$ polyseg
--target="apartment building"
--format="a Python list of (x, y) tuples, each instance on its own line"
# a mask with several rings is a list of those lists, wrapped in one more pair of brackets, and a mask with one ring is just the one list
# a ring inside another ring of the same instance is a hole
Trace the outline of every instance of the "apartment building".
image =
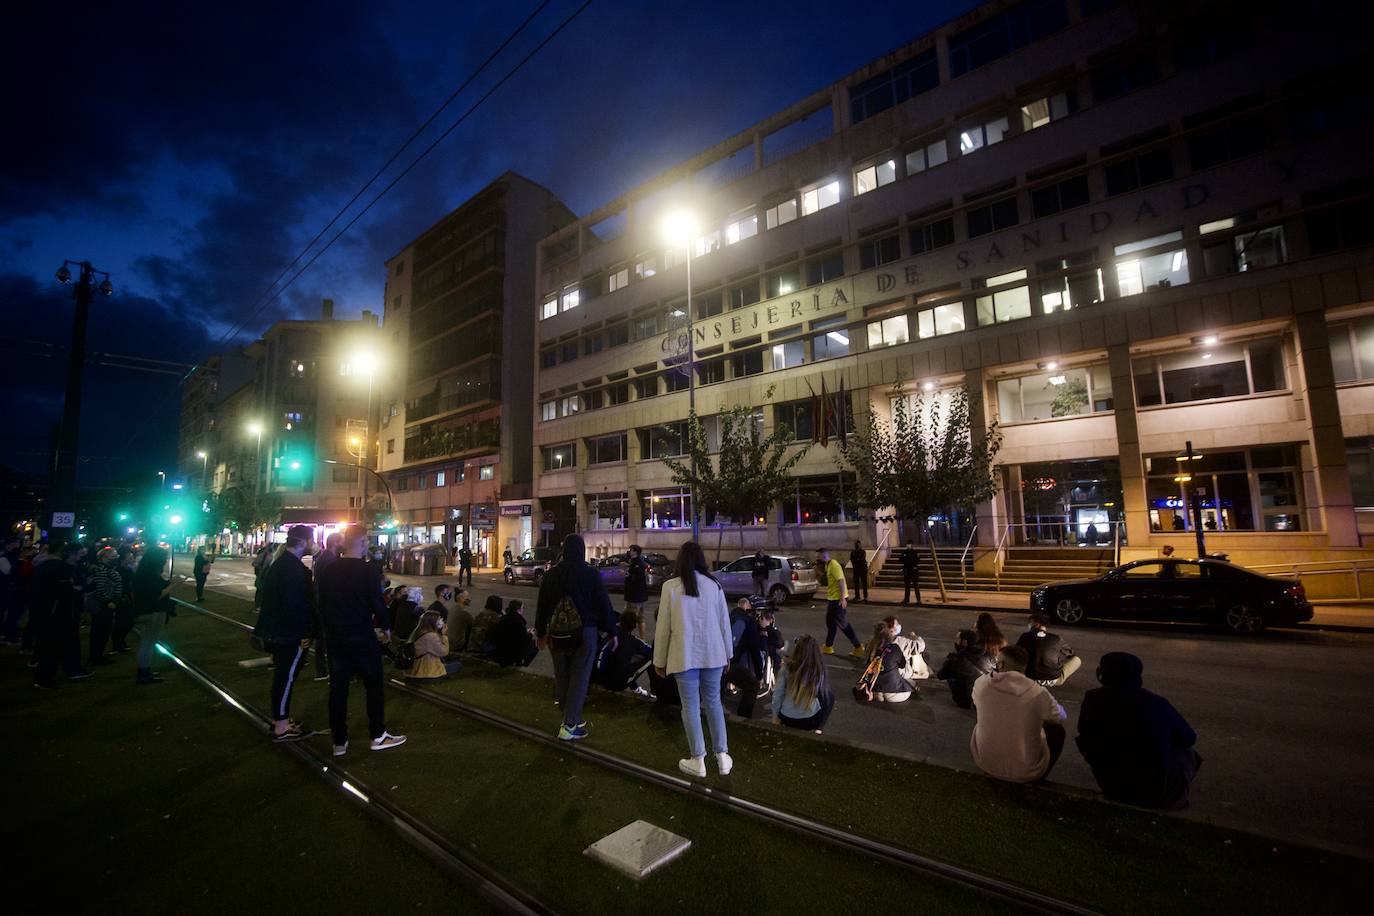
[[(1374, 200), (1360, 30), (1342, 29), (1342, 18), (1264, 4), (1029, 0), (986, 3), (550, 234), (538, 247), (537, 288), (522, 317), (535, 325), (534, 511), (551, 522), (550, 539), (576, 529), (603, 553), (633, 542), (669, 549), (686, 537), (691, 502), (660, 459), (683, 454), (690, 370), (700, 415), (743, 404), (764, 428), (812, 439), (812, 393), (845, 391), (850, 415), (889, 417), (896, 397), (932, 404), (962, 386), (975, 398), (974, 434), (999, 426), (1001, 492), (993, 501), (910, 522), (948, 542), (983, 547), (1120, 543), (1122, 558), (1154, 554), (1166, 541), (1188, 547), (1199, 514), (1211, 549), (1249, 563), (1337, 556), (1360, 545), (1361, 508), (1374, 506)], [(725, 542), (786, 548), (887, 543), (889, 523), (856, 506), (834, 442), (813, 446), (797, 468), (797, 492)], [(680, 249), (665, 245), (658, 224), (677, 207), (695, 213), (700, 234)], [(689, 320), (696, 362), (686, 365)]]
[(384, 330), (390, 356), (380, 371), (381, 413), (378, 437), (380, 467), (389, 481), (397, 504), (397, 530), (382, 537), (404, 543), (442, 543), (451, 554), (466, 541), (482, 565), (496, 565), (507, 546), (517, 552), (530, 544), (533, 529), (531, 472), (533, 323), (525, 304), (534, 299), (535, 252), (539, 239), (573, 220), (573, 214), (548, 190), (516, 174), (506, 172), (388, 260)]

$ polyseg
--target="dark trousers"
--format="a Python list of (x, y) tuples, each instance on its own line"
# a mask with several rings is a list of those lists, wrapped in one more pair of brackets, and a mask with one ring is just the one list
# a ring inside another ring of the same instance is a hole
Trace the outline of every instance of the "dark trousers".
[(195, 576), (195, 587), (197, 600), (203, 600), (204, 594), (204, 589), (208, 576), (202, 574)]
[(266, 642), (273, 659), (274, 668), (270, 694), (270, 709), (273, 720), (279, 722), (289, 719), (289, 707), (293, 690), (304, 664), (307, 650), (301, 647), (299, 640), (274, 640)]
[(854, 567), (853, 571), (854, 583), (854, 596), (856, 600), (866, 601), (869, 599), (868, 582), (868, 571), (866, 567)]
[(903, 604), (910, 603), (911, 595), (914, 590), (916, 597), (916, 602), (919, 606), (922, 602), (919, 579), (919, 575), (914, 571), (906, 571), (904, 575), (905, 595), (903, 599)]
[(823, 729), (834, 707), (834, 693), (826, 692), (819, 697), (820, 707), (817, 712), (806, 718), (798, 719), (779, 714), (779, 721), (783, 724), (794, 728), (810, 730), (818, 730)]
[(134, 626), (134, 619), (132, 603), (123, 600), (118, 606), (114, 613), (113, 627), (111, 641), (114, 648), (119, 651), (124, 651), (128, 650), (127, 639)]
[(344, 641), (335, 640), (331, 642), (328, 658), (330, 673), (329, 698), (329, 714), (333, 743), (338, 747), (348, 742), (347, 715), (348, 697), (351, 681), (355, 675), (363, 681), (366, 694), (366, 706), (371, 738), (376, 739), (385, 734), (384, 711), (384, 690), (381, 647), (374, 641)]
[(753, 594), (761, 596), (766, 596), (768, 592), (767, 587), (767, 580), (756, 577), (752, 579), (753, 587)]
[(47, 609), (41, 613), (36, 624), (35, 681), (42, 684), (53, 684), (56, 672), (59, 662), (68, 677), (81, 672), (79, 619), (73, 608), (59, 601), (57, 608)]
[(847, 610), (841, 607), (839, 601), (828, 601), (826, 617), (827, 636), (825, 646), (833, 646), (837, 631), (843, 632), (857, 648), (860, 644), (852, 627), (847, 621)]
[(466, 584), (472, 586), (472, 568), (470, 564), (460, 564), (458, 576), (458, 584), (461, 585), (464, 583), (464, 575), (466, 575)]
[(23, 617), (25, 606), (24, 596), (19, 588), (15, 587), (10, 593), (4, 596), (3, 603), (3, 638), (12, 642), (20, 639), (20, 622)]
[(313, 644), (314, 668), (317, 677), (323, 677), (329, 674), (327, 645), (323, 634), (314, 638)]
[(672, 677), (660, 677), (652, 666), (648, 670), (650, 689), (659, 705), (672, 706), (680, 706), (680, 699), (675, 682)]
[(759, 689), (759, 679), (747, 666), (736, 663), (732, 663), (726, 670), (723, 678), (724, 682), (735, 686), (739, 692), (739, 700), (737, 708), (737, 713), (740, 717), (749, 718), (753, 716)]
[(1056, 722), (1044, 722), (1043, 728), (1050, 754), (1048, 766), (1040, 778), (1045, 779), (1053, 769), (1061, 755), (1066, 741), (1066, 731), (1063, 725)]
[(573, 649), (551, 648), (550, 652), (555, 674), (555, 700), (560, 703), (563, 713), (563, 723), (571, 729), (582, 723), (582, 711), (586, 698), (593, 669), (598, 642), (598, 632), (596, 627), (583, 627), (581, 645)]
[(116, 610), (104, 605), (95, 605), (91, 611), (91, 624), (89, 640), (89, 658), (93, 663), (103, 657), (112, 632)]

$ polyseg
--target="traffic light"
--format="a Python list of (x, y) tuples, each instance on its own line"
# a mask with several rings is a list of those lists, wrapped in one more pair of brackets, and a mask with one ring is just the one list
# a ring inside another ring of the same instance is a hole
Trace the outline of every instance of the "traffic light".
[(313, 477), (314, 458), (312, 449), (307, 445), (292, 443), (286, 446), (282, 454), (274, 459), (277, 480), (283, 485), (300, 486), (307, 486)]

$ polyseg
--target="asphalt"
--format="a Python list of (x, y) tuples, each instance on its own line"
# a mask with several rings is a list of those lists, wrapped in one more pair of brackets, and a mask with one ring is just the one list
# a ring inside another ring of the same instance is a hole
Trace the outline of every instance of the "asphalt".
[[(1068, 683), (1052, 691), (1067, 711), (1072, 736), (1084, 693), (1093, 686), (1095, 661), (1107, 651), (1131, 651), (1144, 661), (1146, 686), (1168, 698), (1196, 729), (1204, 762), (1193, 789), (1192, 806), (1178, 816), (1374, 858), (1374, 820), (1353, 813), (1374, 810), (1374, 785), (1368, 778), (1368, 737), (1374, 729), (1374, 682), (1364, 675), (1374, 664), (1374, 611), (1362, 605), (1323, 605), (1313, 625), (1243, 638), (1183, 625), (1090, 625), (1061, 633), (1086, 663)], [(841, 635), (836, 655), (827, 659), (839, 699), (824, 739), (963, 770), (973, 770), (968, 744), (975, 713), (955, 708), (943, 683), (927, 680), (907, 704), (861, 706), (849, 699), (847, 686), (858, 675), (857, 661), (838, 654), (847, 647)], [(1026, 596), (991, 593), (951, 593), (948, 603), (894, 609), (902, 594), (875, 588), (871, 602), (851, 604), (849, 617), (862, 640), (878, 619), (896, 612), (906, 631), (926, 638), (928, 663), (937, 670), (959, 628), (971, 626), (976, 612), (990, 610), (1012, 642), (1025, 625)], [(1089, 768), (1074, 747), (1069, 746), (1052, 774), (1049, 787), (1068, 792), (1097, 792)], [(780, 612), (779, 623), (788, 640), (803, 633), (823, 635), (824, 603), (793, 603)], [(245, 560), (223, 560), (216, 564), (210, 588), (247, 599), (252, 597), (252, 572)], [(507, 586), (494, 571), (477, 574), (472, 591), (477, 608), (489, 594), (524, 598), (530, 606), (536, 591), (528, 585)], [(394, 584), (422, 584), (428, 596), (435, 583), (456, 578), (391, 576)], [(547, 654), (539, 654), (531, 671), (551, 677)]]

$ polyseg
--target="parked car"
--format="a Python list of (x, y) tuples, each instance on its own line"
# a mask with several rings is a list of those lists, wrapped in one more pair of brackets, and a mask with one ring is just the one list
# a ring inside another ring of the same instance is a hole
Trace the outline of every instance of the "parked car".
[[(767, 596), (773, 604), (780, 605), (792, 598), (808, 599), (820, 588), (814, 565), (811, 560), (799, 556), (768, 555), (769, 573), (767, 584)], [(715, 575), (728, 597), (750, 596), (755, 593), (752, 571), (753, 554), (735, 560), (716, 571)]]
[[(607, 589), (611, 591), (623, 591), (625, 579), (628, 569), (629, 554), (614, 554), (601, 559), (597, 564), (598, 570)], [(644, 553), (643, 558), (648, 563), (647, 578), (649, 591), (659, 590), (665, 580), (672, 577), (672, 562), (666, 555), (659, 553)]]
[(1220, 559), (1169, 559), (1146, 559), (1122, 565), (1097, 578), (1060, 581), (1041, 585), (1031, 593), (1031, 610), (1047, 610), (1060, 624), (1075, 625), (1090, 619), (1123, 619), (1147, 621), (1186, 621), (1212, 623), (1239, 635), (1257, 634), (1269, 625), (1288, 625), (1312, 619), (1313, 613), (1302, 585), (1293, 579), (1267, 577)]
[(525, 550), (515, 558), (513, 563), (506, 566), (504, 570), (504, 578), (507, 584), (514, 584), (518, 581), (530, 582), (536, 585), (540, 584), (545, 573), (558, 559), (559, 549), (554, 547), (533, 547)]

